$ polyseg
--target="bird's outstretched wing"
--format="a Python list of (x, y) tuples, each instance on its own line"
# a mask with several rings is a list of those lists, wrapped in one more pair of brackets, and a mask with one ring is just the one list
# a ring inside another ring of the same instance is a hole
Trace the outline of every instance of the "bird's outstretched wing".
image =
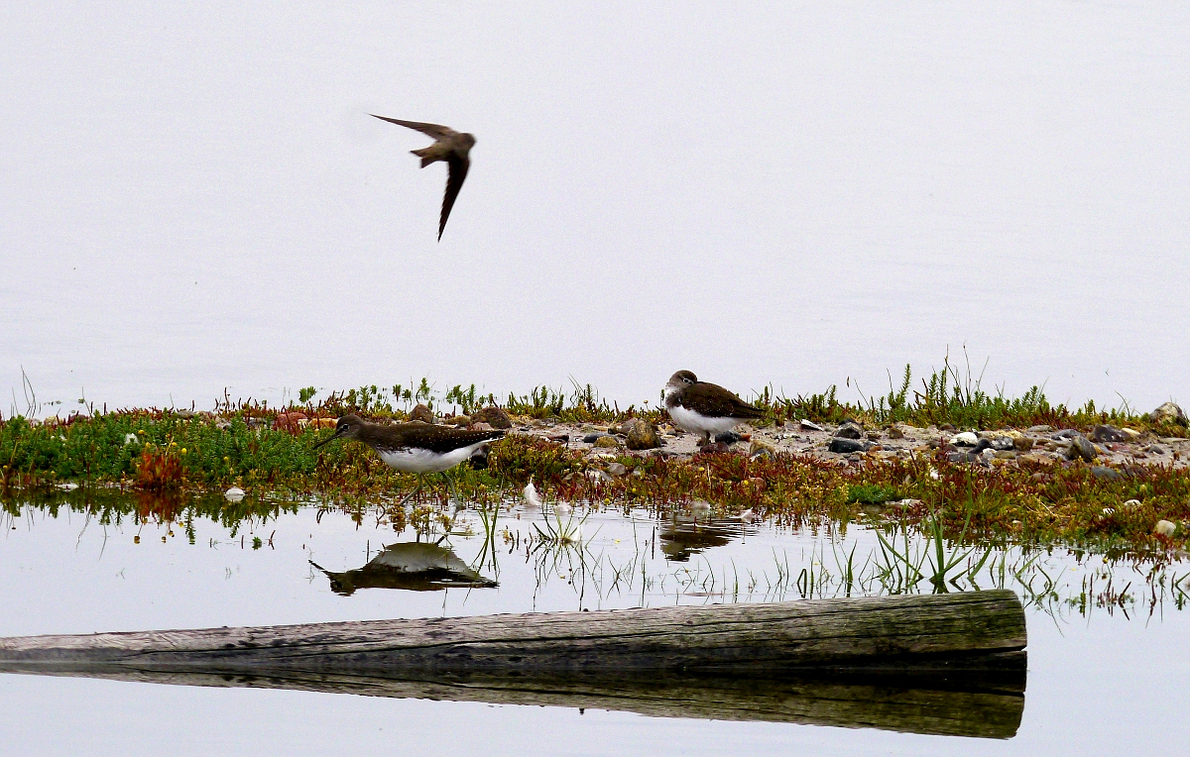
[(442, 125), (428, 123), (408, 121), (376, 115), (377, 114), (369, 114), (379, 119), (421, 132), (437, 140), (447, 139), (457, 134), (454, 130)]
[(438, 240), (440, 240), (450, 213), (463, 184), (469, 168), (469, 158), (452, 153), (448, 159), (449, 173), (441, 210)]

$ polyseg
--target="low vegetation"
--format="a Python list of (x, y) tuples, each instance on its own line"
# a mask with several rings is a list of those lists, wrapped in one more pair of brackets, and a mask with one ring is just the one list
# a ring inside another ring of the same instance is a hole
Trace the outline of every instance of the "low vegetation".
[[(903, 460), (852, 462), (783, 454), (753, 459), (745, 454), (707, 454), (688, 459), (619, 455), (623, 475), (608, 475), (609, 463), (537, 436), (512, 435), (494, 444), (487, 468), (460, 467), (451, 473), (460, 495), (486, 505), (517, 496), (530, 478), (549, 498), (614, 507), (649, 507), (662, 511), (702, 500), (723, 515), (746, 511), (789, 527), (828, 518), (841, 524), (860, 521), (905, 525), (934, 524), (950, 538), (992, 543), (1061, 543), (1113, 554), (1168, 553), (1185, 547), (1185, 522), (1190, 520), (1190, 471), (1159, 466), (1140, 467), (1119, 478), (1096, 477), (1087, 465), (1027, 463), (987, 468), (948, 461), (941, 452)], [(20, 416), (0, 420), (0, 497), (12, 513), (18, 492), (36, 489), (65, 498), (94, 497), (105, 488), (137, 492), (136, 516), (173, 519), (193, 497), (238, 486), (250, 493), (246, 503), (228, 503), (221, 497), (202, 499), (211, 510), (275, 506), (264, 502), (318, 501), (362, 513), (377, 508), (396, 527), (430, 528), (446, 498), (446, 487), (429, 487), (406, 509), (395, 504), (416, 486), (416, 477), (391, 470), (363, 445), (339, 442), (315, 450), (313, 446), (329, 434), (328, 420), (352, 411), (369, 417), (401, 419), (419, 402), (449, 416), (497, 403), (526, 424), (535, 418), (578, 423), (611, 423), (633, 415), (662, 420), (658, 409), (611, 406), (589, 386), (573, 385), (571, 392), (539, 388), (526, 395), (499, 399), (458, 385), (438, 397), (424, 379), (419, 386), (368, 387), (332, 394), (314, 405), (315, 388), (300, 390), (297, 403), (274, 409), (265, 403), (224, 401), (211, 413), (149, 409), (102, 412), (39, 424)], [(1043, 424), (1084, 429), (1103, 422), (1184, 437), (1187, 429), (1173, 424), (1158, 426), (1125, 408), (1103, 412), (1091, 403), (1075, 411), (1049, 403), (1038, 387), (1017, 398), (985, 394), (970, 376), (965, 380), (948, 364), (913, 391), (910, 371), (887, 396), (854, 404), (840, 402), (833, 387), (825, 393), (791, 399), (762, 392), (754, 399), (767, 408), (774, 423), (797, 419), (834, 423), (848, 417), (876, 425), (898, 422), (985, 429)], [(1161, 518), (1180, 525), (1172, 536), (1154, 535), (1154, 524)], [(86, 484), (80, 492), (57, 492), (70, 482)]]

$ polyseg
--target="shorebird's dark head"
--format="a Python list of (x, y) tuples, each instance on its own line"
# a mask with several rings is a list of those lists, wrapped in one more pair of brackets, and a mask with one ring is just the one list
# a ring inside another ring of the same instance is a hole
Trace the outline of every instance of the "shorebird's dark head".
[(463, 149), (468, 150), (475, 145), (477, 141), (473, 134), (467, 133), (460, 133), (458, 140)]
[(667, 393), (673, 391), (678, 391), (692, 385), (697, 382), (697, 377), (693, 372), (686, 370), (680, 370), (671, 376), (666, 386)]
[(365, 422), (360, 418), (353, 414), (349, 414), (338, 419), (334, 434), (321, 442), (315, 445), (316, 449), (336, 439), (344, 438), (347, 439), (353, 439), (357, 438), (364, 427)]

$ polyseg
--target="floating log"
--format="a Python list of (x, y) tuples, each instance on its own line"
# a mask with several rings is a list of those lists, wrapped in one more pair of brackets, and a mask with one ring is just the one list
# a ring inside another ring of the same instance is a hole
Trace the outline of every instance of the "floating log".
[(1010, 737), (1019, 725), (1025, 679), (1025, 617), (1019, 601), (1010, 590), (960, 594), (578, 612), (311, 624), (307, 625), (32, 637), (0, 639), (0, 671), (226, 686), (260, 686), (389, 696), (632, 710), (651, 715), (773, 720), (997, 737)]

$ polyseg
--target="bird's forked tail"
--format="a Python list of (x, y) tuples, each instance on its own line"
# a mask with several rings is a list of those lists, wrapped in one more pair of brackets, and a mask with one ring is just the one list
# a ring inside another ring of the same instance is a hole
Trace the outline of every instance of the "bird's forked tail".
[(424, 168), (431, 163), (436, 161), (438, 158), (432, 155), (432, 146), (429, 147), (411, 150), (411, 153), (419, 157), (421, 160), (420, 168)]

